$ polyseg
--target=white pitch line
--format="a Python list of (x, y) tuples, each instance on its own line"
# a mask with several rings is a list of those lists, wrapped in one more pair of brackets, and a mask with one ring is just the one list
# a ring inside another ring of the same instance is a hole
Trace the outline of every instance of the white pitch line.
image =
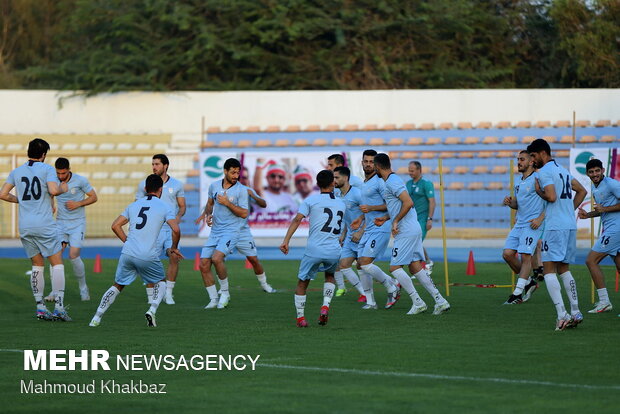
[(549, 381), (527, 380), (523, 380), (504, 378), (455, 376), (432, 374), (399, 372), (377, 371), (337, 368), (332, 368), (286, 365), (268, 364), (260, 363), (256, 366), (270, 368), (325, 372), (330, 372), (361, 375), (387, 376), (413, 378), (420, 378), (444, 380), (485, 382), (496, 383), (532, 385), (568, 388), (586, 389), (605, 390), (609, 389), (616, 390), (620, 390), (620, 385), (599, 385), (581, 384), (559, 383)]

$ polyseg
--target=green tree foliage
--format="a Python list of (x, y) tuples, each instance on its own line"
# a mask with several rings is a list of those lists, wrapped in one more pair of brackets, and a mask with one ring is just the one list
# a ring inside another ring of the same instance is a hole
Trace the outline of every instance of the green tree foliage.
[(569, 0), (508, 0), (486, 1), (462, 0), (101, 0), (2, 0), (0, 11), (0, 87), (46, 88), (82, 91), (91, 94), (124, 90), (261, 90), (452, 88), (619, 87), (620, 2), (612, 0), (587, 1)]

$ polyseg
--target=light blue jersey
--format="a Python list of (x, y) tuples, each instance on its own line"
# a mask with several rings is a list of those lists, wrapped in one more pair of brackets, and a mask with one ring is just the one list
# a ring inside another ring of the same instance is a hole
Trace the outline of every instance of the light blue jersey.
[(345, 227), (347, 231), (346, 240), (350, 239), (352, 234), (358, 230), (352, 230), (350, 226), (352, 222), (363, 214), (359, 207), (362, 203), (361, 204), (362, 198), (360, 189), (355, 187), (351, 186), (348, 192), (343, 196), (341, 192), (335, 194), (337, 198), (340, 198), (345, 204), (346, 209), (344, 219)]
[(345, 204), (342, 200), (335, 197), (333, 193), (322, 193), (306, 198), (301, 204), (298, 213), (308, 217), (310, 225), (309, 235), (305, 252), (305, 256), (324, 259), (338, 259), (340, 255), (341, 247), (339, 243), (339, 238), (343, 228), (343, 222), (346, 208)]
[(56, 197), (57, 205), (57, 220), (85, 220), (85, 207), (79, 207), (73, 210), (69, 210), (66, 205), (67, 201), (74, 201), (79, 202), (85, 199), (85, 194), (93, 190), (93, 188), (86, 177), (81, 176), (77, 174), (71, 173), (71, 177), (68, 183), (68, 191)]
[[(366, 205), (373, 206), (386, 204), (383, 195), (385, 184), (384, 180), (376, 174), (363, 183), (362, 194), (362, 205)], [(386, 215), (385, 211), (371, 211), (365, 214), (365, 222), (366, 224), (365, 233), (380, 232), (385, 232), (389, 233), (391, 230), (391, 219), (378, 228), (374, 223), (374, 219)]]
[(176, 217), (171, 207), (158, 198), (152, 195), (149, 195), (136, 201), (128, 206), (121, 215), (125, 217), (129, 220), (129, 230), (127, 235), (127, 239), (122, 249), (122, 253), (143, 260), (158, 260), (161, 252), (161, 246), (157, 240), (162, 226), (169, 220), (175, 219)]
[[(243, 219), (243, 223), (241, 227), (241, 231), (244, 233), (250, 231), (249, 220), (250, 215), (248, 213), (248, 217), (245, 219)], [(249, 190), (257, 197), (260, 197), (253, 188), (245, 186), (239, 183), (238, 184), (245, 188), (246, 192)], [(248, 203), (254, 199), (250, 199), (249, 194), (248, 197)]]
[(227, 207), (221, 204), (217, 200), (217, 196), (225, 192), (231, 203), (241, 208), (248, 209), (249, 204), (248, 199), (247, 187), (238, 182), (234, 185), (224, 190), (223, 185), (224, 179), (215, 181), (209, 186), (208, 193), (208, 197), (213, 200), (214, 204), (213, 209), (213, 224), (211, 230), (211, 234), (220, 234), (229, 233), (238, 234), (240, 230), (246, 223), (246, 219), (237, 216)]
[(352, 175), (349, 178), (349, 184), (353, 187), (357, 188), (361, 191), (364, 183), (363, 181), (360, 177)]
[[(183, 183), (175, 178), (168, 176), (168, 180), (164, 183), (161, 196), (161, 200), (173, 208), (175, 216), (178, 214), (179, 208), (177, 198), (185, 197), (183, 187)], [(136, 194), (136, 200), (137, 200), (146, 196), (145, 188), (145, 180), (143, 180), (138, 186)]]
[[(397, 174), (391, 173), (385, 181), (383, 196), (387, 205), (389, 217), (394, 218), (400, 213), (402, 206), (402, 202), (399, 197), (403, 192), (408, 193), (408, 192), (404, 182)], [(417, 214), (413, 206), (399, 222), (398, 225), (399, 233), (419, 231), (421, 234), (421, 230), (417, 230), (420, 226), (417, 220)], [(391, 221), (384, 223), (381, 227), (388, 225), (388, 230), (391, 230)]]
[[(620, 182), (609, 177), (604, 177), (602, 181), (593, 189), (593, 196), (596, 203), (602, 206), (607, 207), (615, 205), (620, 202)], [(612, 234), (620, 231), (619, 224), (620, 216), (620, 212), (601, 213), (601, 219), (605, 235), (606, 234)]]
[(572, 230), (576, 229), (576, 221), (574, 212), (572, 187), (571, 182), (573, 178), (565, 168), (557, 164), (555, 160), (549, 160), (538, 172), (540, 185), (541, 189), (549, 185), (554, 185), (557, 198), (553, 203), (546, 202), (545, 219), (545, 231), (550, 230)]
[(54, 224), (50, 195), (48, 191), (48, 182), (54, 182), (59, 184), (55, 169), (51, 166), (41, 162), (28, 160), (26, 163), (12, 171), (7, 178), (7, 182), (15, 187), (18, 200), (19, 212), (19, 229), (21, 233), (25, 229), (44, 228)]
[(517, 211), (515, 227), (516, 228), (530, 227), (529, 221), (540, 216), (545, 207), (545, 201), (536, 193), (535, 186), (535, 179), (539, 177), (537, 172), (534, 172), (527, 177), (521, 179), (514, 189), (516, 197), (518, 210)]

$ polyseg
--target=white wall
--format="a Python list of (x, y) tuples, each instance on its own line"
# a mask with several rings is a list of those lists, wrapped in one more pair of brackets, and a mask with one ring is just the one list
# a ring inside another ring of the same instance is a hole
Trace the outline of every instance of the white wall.
[(620, 89), (547, 89), (543, 90), (401, 90), (379, 91), (205, 92), (153, 93), (136, 92), (100, 95), (86, 99), (78, 97), (65, 100), (61, 109), (58, 101), (60, 94), (55, 91), (30, 91), (0, 90), (0, 133), (8, 134), (61, 133), (169, 133), (200, 138), (201, 118), (205, 116), (207, 126), (247, 126), (331, 124), (401, 124), (405, 123), (478, 121), (572, 120), (572, 110), (576, 110), (578, 119), (619, 121), (620, 117)]

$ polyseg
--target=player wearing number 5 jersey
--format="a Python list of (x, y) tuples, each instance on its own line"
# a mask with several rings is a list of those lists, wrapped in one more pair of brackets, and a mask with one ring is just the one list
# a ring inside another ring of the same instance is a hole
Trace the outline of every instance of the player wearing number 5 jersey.
[(335, 291), (335, 284), (334, 273), (337, 268), (341, 250), (339, 241), (340, 235), (343, 230), (343, 222), (346, 206), (342, 200), (334, 196), (334, 174), (328, 170), (323, 170), (317, 174), (316, 179), (321, 193), (308, 197), (302, 202), (296, 215), (290, 225), (280, 248), (284, 254), (288, 254), (290, 240), (304, 218), (308, 217), (310, 226), (306, 249), (299, 268), (297, 285), (294, 299), (297, 315), (297, 327), (308, 327), (304, 314), (306, 299), (306, 293), (310, 280), (314, 279), (318, 271), (325, 271), (325, 281), (323, 291), (323, 305), (320, 310), (319, 325), (327, 324), (330, 303)]
[[(145, 181), (145, 187), (146, 197), (140, 199), (129, 205), (117, 219), (112, 223), (112, 230), (120, 240), (124, 243), (116, 270), (115, 283), (104, 294), (95, 315), (91, 321), (90, 326), (99, 326), (102, 316), (109, 308), (123, 289), (134, 281), (138, 274), (147, 286), (147, 296), (151, 298), (149, 310), (145, 314), (147, 326), (156, 327), (155, 315), (158, 307), (165, 295), (166, 290), (165, 275), (162, 263), (159, 257), (161, 248), (157, 239), (162, 227), (166, 223), (170, 226), (172, 233), (172, 244), (167, 253), (180, 259), (184, 258), (178, 250), (180, 232), (173, 209), (159, 198), (162, 192), (163, 182), (162, 177), (152, 173)], [(126, 235), (122, 227), (129, 222), (129, 231)]]
[[(536, 139), (527, 148), (538, 171), (539, 177), (535, 182), (536, 193), (546, 202), (545, 219), (545, 228), (542, 240), (542, 257), (545, 283), (551, 298), (556, 308), (557, 316), (556, 330), (563, 330), (567, 328), (576, 326), (584, 319), (579, 309), (576, 284), (568, 266), (574, 259), (576, 248), (576, 223), (574, 211), (579, 206), (586, 196), (586, 189), (552, 158), (549, 144), (544, 139)], [(571, 307), (571, 314), (566, 313), (557, 274), (559, 274), (567, 294)], [(573, 198), (573, 189), (576, 195)]]
[[(17, 203), (19, 208), (19, 229), (21, 241), (27, 255), (32, 261), (31, 287), (37, 305), (36, 317), (43, 320), (58, 320), (67, 321), (71, 320), (64, 309), (64, 299), (65, 277), (61, 254), (61, 242), (57, 226), (54, 220), (53, 216), (50, 196), (57, 196), (67, 191), (67, 183), (59, 183), (54, 168), (44, 163), (50, 145), (39, 137), (29, 142), (28, 151), (28, 161), (10, 173), (6, 182), (0, 190), (0, 199), (8, 202)], [(44, 260), (46, 256), (52, 266), (52, 289), (57, 292), (55, 299), (55, 309), (53, 315), (48, 311), (43, 301), (44, 281)], [(10, 194), (12, 188), (16, 188), (16, 195)]]
[(599, 264), (607, 255), (611, 256), (615, 261), (617, 269), (620, 269), (620, 182), (604, 175), (605, 170), (601, 161), (597, 159), (590, 159), (586, 165), (586, 172), (594, 185), (592, 196), (593, 211), (589, 212), (579, 208), (579, 218), (584, 219), (601, 216), (603, 231), (587, 257), (586, 264), (596, 287), (599, 300), (589, 313), (599, 313), (611, 311), (612, 307), (605, 284), (605, 280)]

